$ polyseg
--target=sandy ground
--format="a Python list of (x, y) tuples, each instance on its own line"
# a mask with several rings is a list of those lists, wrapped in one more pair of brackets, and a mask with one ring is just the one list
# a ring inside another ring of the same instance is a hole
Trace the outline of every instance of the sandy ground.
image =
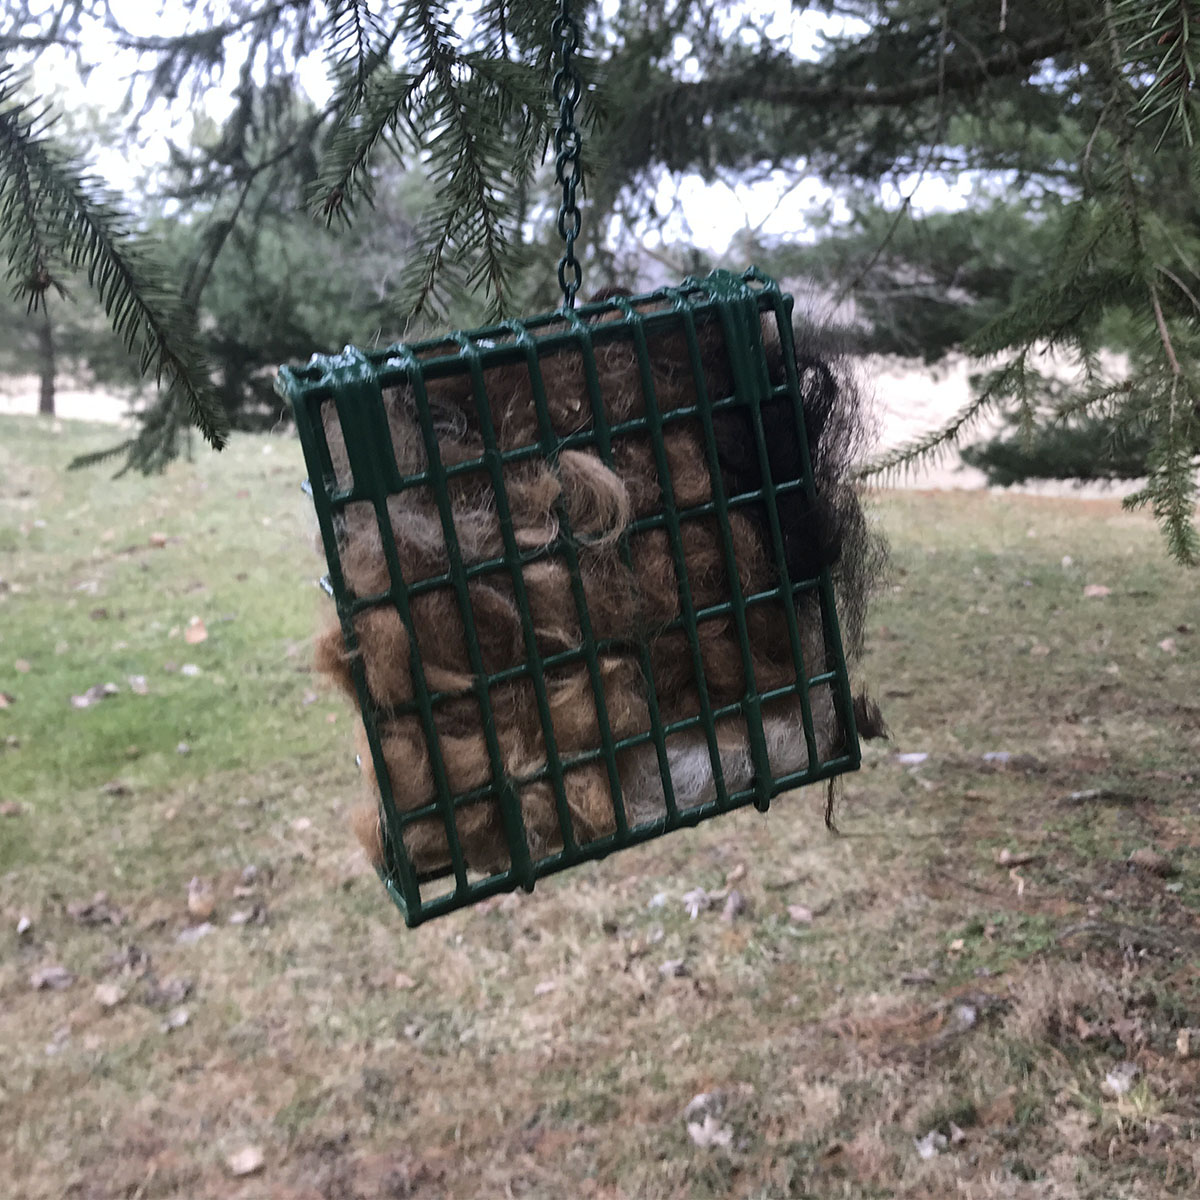
[[(876, 362), (867, 367), (867, 376), (876, 400), (879, 450), (895, 447), (942, 425), (967, 403), (969, 396), (969, 376), (975, 365), (962, 360), (932, 372), (896, 362)], [(56, 396), (57, 415), (63, 419), (81, 419), (116, 424), (128, 423), (130, 406), (138, 402), (134, 396), (65, 384)], [(940, 490), (957, 489), (976, 490), (987, 486), (983, 473), (964, 464), (957, 453), (948, 452), (940, 460), (886, 481), (888, 486)], [(1049, 480), (1012, 489), (1028, 494), (1086, 498), (1122, 496), (1136, 490), (1136, 481), (1114, 485), (1092, 484), (1082, 487)], [(12, 377), (0, 380), (0, 414), (33, 413), (37, 410), (37, 381), (32, 377)], [(977, 440), (997, 427), (995, 422), (981, 424), (965, 440)]]

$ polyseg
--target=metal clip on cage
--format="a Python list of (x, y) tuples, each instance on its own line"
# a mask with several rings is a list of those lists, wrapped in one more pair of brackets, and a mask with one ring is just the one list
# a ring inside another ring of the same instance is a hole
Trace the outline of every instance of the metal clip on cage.
[[(484, 898), (750, 803), (764, 812), (777, 793), (858, 768), (859, 748), (828, 566), (796, 579), (789, 575), (789, 519), (816, 503), (792, 338), (792, 299), (753, 269), (740, 277), (723, 271), (670, 288), (369, 353), (353, 349), (281, 371), (279, 385), (296, 415), (345, 647), (369, 752), (362, 763), (379, 804), (380, 876), (410, 926)], [(585, 455), (639, 495), (618, 535), (607, 540), (582, 531), (566, 488), (555, 494), (544, 538), (519, 538), (516, 485), (539, 469), (558, 479)], [(372, 694), (374, 646), (362, 640), (383, 622), (406, 656), (403, 689), (387, 695)], [(516, 632), (507, 657), (491, 650), (485, 594), (510, 600)], [(774, 444), (781, 416), (799, 451), (795, 470), (781, 473)], [(419, 523), (437, 533), (437, 554), (411, 555), (405, 535)], [(759, 487), (729, 470), (727, 439), (731, 428)], [(462, 497), (485, 497), (488, 536), (479, 541)], [(550, 577), (563, 580), (550, 637), (543, 584)], [(465, 723), (479, 760), (471, 771), (456, 765)], [(419, 752), (410, 770), (395, 757), (400, 729)], [(363, 546), (374, 547), (374, 581), (362, 573)], [(434, 667), (455, 655), (457, 674)]]

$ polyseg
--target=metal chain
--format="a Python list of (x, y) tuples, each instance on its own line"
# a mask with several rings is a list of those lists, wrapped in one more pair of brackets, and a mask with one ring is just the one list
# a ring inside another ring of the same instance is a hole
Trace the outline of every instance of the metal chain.
[(561, 0), (560, 10), (552, 25), (552, 38), (557, 48), (559, 68), (553, 79), (553, 96), (560, 114), (553, 140), (557, 181), (562, 187), (562, 204), (559, 210), (557, 228), (565, 243), (565, 252), (558, 265), (558, 280), (563, 293), (565, 309), (573, 309), (576, 295), (582, 282), (582, 270), (574, 252), (574, 245), (581, 228), (581, 214), (576, 202), (576, 190), (582, 179), (581, 155), (582, 137), (575, 123), (575, 108), (581, 96), (581, 84), (572, 66), (572, 56), (579, 44), (578, 29), (569, 11), (569, 0)]

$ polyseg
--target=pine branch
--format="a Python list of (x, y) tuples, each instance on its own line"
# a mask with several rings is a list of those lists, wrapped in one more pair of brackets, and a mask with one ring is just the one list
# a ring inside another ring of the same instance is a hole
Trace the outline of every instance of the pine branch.
[(39, 197), (32, 182), (28, 159), (20, 152), (24, 141), (37, 135), (40, 119), (32, 114), (31, 106), (18, 99), (18, 84), (12, 73), (0, 75), (0, 152), (6, 171), (0, 185), (0, 236), (9, 254), (8, 278), (13, 281), (14, 299), (25, 299), (28, 313), (43, 308), (46, 293), (52, 285), (60, 294), (65, 295), (65, 286), (54, 277), (52, 248), (38, 217)]
[(204, 368), (190, 328), (181, 318), (177, 300), (158, 267), (128, 231), (122, 216), (94, 182), (86, 179), (46, 135), (45, 124), (34, 119), (27, 108), (14, 100), (16, 84), (10, 71), (0, 75), (0, 235), (17, 264), (36, 263), (36, 271), (17, 280), (17, 290), (33, 307), (49, 286), (56, 285), (55, 272), (59, 265), (84, 271), (122, 343), (139, 358), (141, 372), (168, 384), (168, 393), (186, 402), (193, 420), (215, 449), (224, 446), (228, 422), (221, 407), (203, 385)]
[(415, 101), (425, 81), (423, 74), (380, 69), (376, 72), (357, 111), (342, 123), (333, 138), (311, 192), (311, 204), (329, 226), (339, 218), (347, 222), (351, 219), (356, 197), (369, 204), (371, 200), (369, 166), (378, 147), (396, 139), (402, 126), (411, 140), (416, 143), (418, 135), (413, 121)]
[[(403, 277), (412, 312), (441, 312), (456, 290), (482, 289), (491, 299), (493, 315), (503, 309), (513, 262), (513, 232), (520, 184), (533, 170), (546, 144), (547, 114), (545, 71), (495, 57), (494, 47), (507, 37), (507, 28), (476, 27), (473, 36), (487, 51), (463, 51), (456, 33), (434, 4), (414, 2), (407, 5), (402, 23), (411, 67), (404, 73), (380, 67), (366, 86), (359, 107), (339, 126), (312, 192), (312, 204), (329, 224), (338, 218), (349, 221), (356, 198), (371, 202), (369, 167), (380, 147), (401, 139), (428, 149), (426, 172), (437, 194), (433, 207), (423, 216), (419, 249), (409, 260)], [(479, 20), (504, 22), (505, 6), (492, 4), (480, 11)]]
[(385, 62), (392, 42), (399, 33), (399, 25), (391, 39), (384, 39), (380, 19), (372, 10), (369, 0), (331, 0), (323, 32), (329, 73), (339, 84), (331, 107), (344, 119), (359, 108), (365, 97), (368, 83), (375, 70)]
[(745, 102), (761, 102), (784, 107), (826, 109), (879, 108), (901, 108), (925, 99), (975, 92), (998, 79), (1026, 74), (1031, 67), (1077, 47), (1088, 36), (1088, 27), (1061, 28), (1019, 44), (1010, 43), (986, 58), (965, 50), (950, 56), (938, 70), (897, 83), (865, 86), (809, 81), (815, 73), (808, 67), (794, 69), (793, 78), (781, 81), (765, 75), (760, 64), (750, 64), (740, 73), (667, 86), (652, 100), (652, 105), (693, 111), (715, 111), (727, 105)]
[(893, 449), (864, 466), (859, 473), (861, 478), (891, 478), (936, 460), (938, 456), (948, 454), (966, 432), (988, 412), (997, 406), (1009, 395), (1023, 393), (1027, 388), (1027, 353), (1023, 352), (1012, 362), (992, 373), (988, 384), (980, 394), (974, 397), (940, 428)]
[(1113, 8), (1114, 27), (1132, 37), (1124, 58), (1138, 71), (1144, 58), (1154, 56), (1149, 83), (1143, 89), (1138, 108), (1142, 122), (1161, 122), (1162, 126), (1156, 149), (1175, 131), (1188, 149), (1195, 147), (1196, 89), (1200, 52), (1195, 44), (1200, 35), (1200, 5), (1194, 0), (1169, 0), (1151, 5), (1144, 0), (1120, 0)]
[(1125, 507), (1131, 509), (1149, 505), (1166, 536), (1169, 551), (1176, 560), (1187, 566), (1200, 565), (1200, 535), (1197, 531), (1195, 517), (1200, 491), (1197, 484), (1197, 472), (1193, 460), (1196, 445), (1200, 443), (1200, 420), (1197, 416), (1200, 394), (1193, 381), (1181, 375), (1173, 378), (1160, 407), (1166, 417), (1160, 424), (1149, 462), (1149, 477), (1146, 486), (1123, 501)]

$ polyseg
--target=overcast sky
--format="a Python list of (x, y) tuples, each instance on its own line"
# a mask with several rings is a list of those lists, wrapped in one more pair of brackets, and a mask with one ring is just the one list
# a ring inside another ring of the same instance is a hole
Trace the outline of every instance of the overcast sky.
[[(655, 207), (666, 212), (677, 198), (677, 212), (663, 229), (664, 241), (684, 241), (721, 253), (739, 231), (749, 228), (767, 237), (806, 237), (804, 212), (830, 198), (830, 192), (813, 179), (789, 190), (781, 175), (749, 185), (707, 184), (695, 175), (661, 179)], [(126, 95), (136, 56), (111, 45), (99, 30), (88, 57), (99, 63), (84, 84), (77, 76), (73, 59), (57, 51), (43, 52), (34, 64), (35, 81), (40, 89), (59, 89), (66, 105), (85, 104), (115, 114)], [(193, 116), (185, 101), (169, 107), (160, 101), (143, 117), (139, 129), (140, 146), (131, 154), (114, 151), (96, 153), (94, 166), (118, 191), (129, 191), (146, 169), (164, 158), (166, 138), (186, 139)], [(755, 15), (771, 15), (770, 34), (775, 41), (789, 44), (796, 55), (815, 56), (822, 33), (830, 28), (830, 20), (821, 14), (795, 10), (789, 0), (753, 0)], [(184, 0), (166, 6), (161, 17), (143, 0), (110, 0), (113, 13), (134, 36), (168, 35), (186, 32), (193, 6)], [(968, 178), (951, 187), (942, 181), (909, 179), (884, 194), (888, 203), (897, 204), (913, 189), (915, 209), (961, 207), (972, 182)], [(301, 69), (306, 89), (318, 104), (328, 98), (329, 90), (321, 57), (315, 54)], [(208, 115), (220, 120), (231, 108), (230, 90), (215, 86), (203, 99)]]

